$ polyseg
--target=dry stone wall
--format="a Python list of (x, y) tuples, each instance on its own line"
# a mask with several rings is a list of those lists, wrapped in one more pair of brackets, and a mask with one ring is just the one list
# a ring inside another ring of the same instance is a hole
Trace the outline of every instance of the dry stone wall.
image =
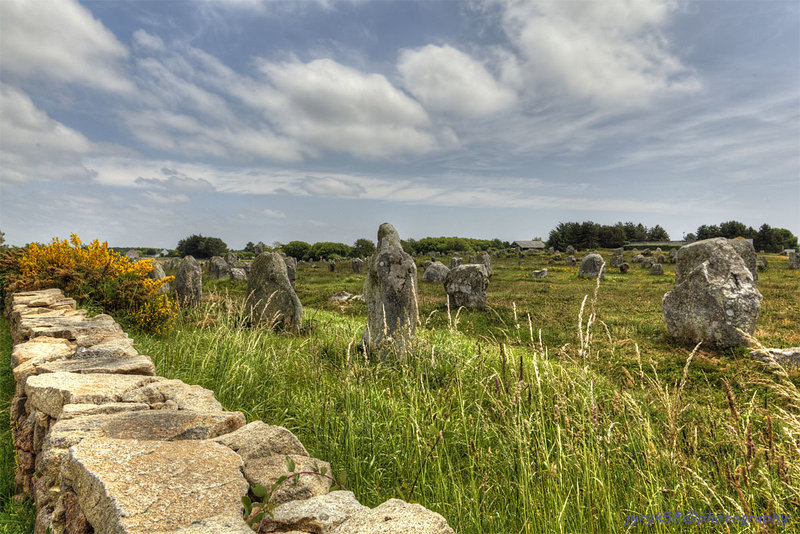
[[(257, 484), (268, 486), (286, 474), (286, 456), (293, 458), (298, 472), (331, 466), (322, 460), (311, 458), (302, 444), (289, 430), (257, 421), (246, 424), (242, 413), (225, 411), (211, 390), (158, 376), (150, 358), (137, 352), (131, 339), (109, 315), (89, 317), (58, 289), (16, 293), (5, 302), (14, 343), (12, 363), (16, 387), (10, 413), (18, 466), (15, 484), (35, 501), (37, 510), (35, 533), (71, 534), (112, 533), (252, 534), (243, 517), (242, 498)], [(392, 499), (373, 509), (361, 505), (350, 491), (331, 491), (329, 479), (315, 475), (301, 475), (297, 483), (285, 482), (273, 493), (274, 513), (255, 528), (260, 532), (359, 534), (381, 533), (454, 534), (443, 517), (418, 505)]]

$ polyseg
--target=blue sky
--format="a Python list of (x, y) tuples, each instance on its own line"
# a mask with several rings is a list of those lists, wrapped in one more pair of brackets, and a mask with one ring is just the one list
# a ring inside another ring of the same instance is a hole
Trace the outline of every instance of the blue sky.
[(77, 232), (83, 239), (100, 238), (116, 246), (172, 247), (192, 233), (218, 236), (237, 249), (249, 241), (352, 241), (374, 237), (380, 222), (392, 221), (403, 237), (454, 235), (512, 240), (544, 236), (560, 221), (587, 220), (608, 224), (621, 220), (663, 225), (676, 240), (700, 226), (735, 219), (756, 227), (764, 222), (800, 232), (800, 2), (639, 0), (567, 1), (296, 1), (227, 0), (99, 2), (0, 0), (0, 227), (9, 243), (22, 244)]

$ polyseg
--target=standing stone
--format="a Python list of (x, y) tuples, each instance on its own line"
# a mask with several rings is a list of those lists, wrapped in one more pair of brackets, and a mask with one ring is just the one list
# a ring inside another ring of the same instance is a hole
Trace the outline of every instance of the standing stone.
[(437, 262), (431, 262), (425, 270), (422, 278), (423, 282), (444, 282), (450, 271), (450, 269), (441, 262), (435, 261)]
[(757, 259), (757, 270), (762, 272), (767, 270), (768, 266), (768, 262), (766, 258), (760, 255)]
[(486, 290), (488, 286), (488, 274), (484, 266), (480, 264), (470, 264), (466, 265), (461, 265), (450, 271), (445, 279), (444, 286), (448, 296), (449, 304), (451, 308), (458, 308), (463, 306), (469, 308), (484, 307), (486, 304)]
[(651, 266), (650, 270), (650, 274), (653, 275), (662, 275), (664, 274), (663, 265), (660, 263), (656, 263)]
[[(160, 280), (165, 279), (166, 275), (162, 267), (159, 262), (154, 260), (150, 263), (152, 263), (153, 267), (147, 277), (154, 280)], [(169, 294), (170, 287), (168, 283), (162, 283), (158, 290), (158, 294)]]
[(196, 260), (191, 255), (187, 255), (181, 262), (178, 268), (174, 283), (175, 298), (179, 306), (187, 307), (194, 306), (200, 303), (202, 295), (202, 271)]
[(584, 257), (580, 264), (578, 276), (586, 278), (597, 278), (599, 274), (602, 279), (605, 273), (605, 265), (604, 261), (600, 255), (595, 252)]
[(488, 277), (491, 277), (493, 272), (492, 270), (491, 259), (488, 253), (483, 252), (478, 255), (478, 263), (484, 265), (486, 268)]
[(662, 255), (664, 254), (659, 254), (655, 256), (654, 257), (655, 263), (660, 264), (665, 264), (666, 262), (666, 256)]
[(665, 294), (662, 303), (667, 329), (672, 337), (683, 343), (694, 344), (701, 341), (708, 345), (722, 348), (746, 344), (746, 338), (738, 330), (753, 334), (763, 298), (755, 286), (752, 275), (741, 257), (725, 238), (715, 238), (692, 243), (681, 248), (678, 252), (676, 267), (676, 284), (673, 290)]
[(751, 273), (755, 282), (758, 281), (757, 256), (753, 245), (749, 240), (742, 238), (737, 238), (735, 239), (729, 239), (728, 244), (732, 246), (743, 260), (748, 269)]
[(635, 263), (641, 263), (644, 261), (645, 257), (641, 254), (637, 254), (632, 258), (632, 262)]
[(228, 251), (224, 257), (225, 262), (227, 263), (230, 268), (238, 267), (239, 260), (237, 255), (233, 251)]
[(800, 269), (800, 254), (793, 251), (788, 253), (788, 265), (789, 269)]
[(575, 254), (576, 250), (572, 245), (568, 245), (565, 251), (565, 252), (567, 255), (571, 255)]
[(254, 252), (256, 257), (266, 251), (266, 246), (263, 242), (259, 241), (254, 247)]
[(619, 266), (620, 271), (622, 274), (626, 274), (629, 270), (630, 269), (630, 265), (628, 263), (624, 262)]
[(140, 256), (138, 251), (134, 249), (131, 249), (126, 252), (125, 256), (129, 261), (134, 262), (138, 261)]
[(548, 253), (552, 254), (555, 253), (555, 248), (553, 247), (549, 247), (548, 249)]
[(651, 257), (647, 257), (642, 260), (641, 265), (642, 269), (650, 269), (654, 264), (655, 263), (653, 258)]
[(289, 280), (285, 261), (278, 253), (263, 253), (254, 260), (248, 280), (246, 309), (252, 323), (268, 325), (272, 329), (281, 328), (299, 331), (302, 320), (302, 306)]
[(230, 279), (234, 281), (243, 281), (247, 279), (247, 275), (244, 269), (240, 268), (232, 268), (230, 272)]
[(334, 260), (329, 260), (328, 263), (328, 268), (329, 272), (335, 272), (335, 265), (336, 265)]
[(297, 265), (297, 261), (294, 257), (288, 256), (282, 256), (286, 269), (288, 278), (293, 288), (295, 285), (296, 279)]
[(677, 253), (678, 249), (673, 249), (675, 248), (669, 250), (669, 259), (671, 263), (675, 263), (675, 262), (677, 258)]
[(422, 263), (422, 267), (424, 271), (426, 269), (434, 262), (430, 260), (426, 260), (426, 261)]
[(412, 257), (403, 250), (399, 235), (394, 227), (388, 223), (384, 223), (379, 226), (377, 252), (369, 259), (364, 288), (364, 297), (367, 307), (367, 324), (362, 337), (364, 346), (378, 349), (379, 351), (396, 350), (398, 354), (404, 354), (408, 348), (419, 320), (417, 300), (416, 274), (416, 265)]
[(609, 267), (612, 268), (620, 267), (623, 262), (624, 264), (624, 260), (622, 256), (613, 255), (609, 260)]
[(565, 259), (565, 264), (568, 266), (574, 266), (577, 262), (575, 256), (571, 255)]
[(352, 269), (354, 274), (360, 274), (362, 270), (364, 264), (363, 260), (357, 258), (353, 260), (352, 261)]
[(454, 269), (459, 266), (462, 265), (462, 260), (459, 256), (455, 256), (451, 258), (450, 266), (450, 270)]
[(209, 278), (216, 279), (228, 278), (230, 275), (230, 266), (224, 259), (218, 256), (213, 256), (208, 263), (208, 268)]
[(534, 270), (532, 273), (532, 278), (537, 279), (542, 279), (547, 277), (547, 268), (539, 270)]
[(620, 247), (618, 248), (613, 249), (613, 254), (616, 256), (623, 256), (624, 251), (624, 247)]

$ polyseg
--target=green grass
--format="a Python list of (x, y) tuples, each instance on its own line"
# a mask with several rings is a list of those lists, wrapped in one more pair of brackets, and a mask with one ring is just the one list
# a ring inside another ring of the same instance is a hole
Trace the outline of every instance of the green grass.
[[(626, 516), (673, 510), (722, 513), (786, 513), (792, 523), (766, 531), (796, 532), (800, 515), (800, 375), (769, 369), (751, 360), (744, 349), (719, 351), (675, 345), (667, 338), (660, 307), (662, 295), (674, 285), (673, 266), (666, 266), (667, 275), (654, 278), (634, 264), (629, 275), (608, 274), (592, 304), (595, 281), (576, 278), (577, 267), (550, 266), (542, 255), (497, 259), (489, 290), (489, 309), (448, 311), (442, 284), (419, 284), (419, 297), (422, 323), (413, 352), (404, 360), (368, 361), (358, 348), (367, 310), (362, 302), (335, 304), (326, 299), (341, 290), (360, 294), (365, 275), (353, 275), (348, 264), (339, 264), (335, 273), (300, 264), (297, 288), (311, 330), (302, 335), (278, 334), (244, 325), (242, 307), (246, 283), (206, 281), (203, 306), (184, 315), (169, 334), (159, 337), (132, 331), (139, 352), (152, 356), (160, 375), (212, 388), (226, 408), (293, 430), (312, 455), (331, 462), (334, 477), (371, 507), (393, 497), (412, 500), (441, 513), (459, 533), (624, 532)], [(770, 255), (770, 270), (761, 274), (759, 289), (765, 295), (756, 335), (768, 346), (800, 346), (800, 273), (785, 268), (786, 259)], [(6, 408), (0, 431), (0, 524), (8, 532), (30, 532), (32, 507), (12, 502), (14, 464)], [(0, 347), (5, 363), (0, 384), (6, 401), (14, 391), (9, 368), (10, 341), (6, 322), (0, 323)], [(547, 266), (548, 279), (531, 280), (530, 271)], [(728, 381), (736, 412), (731, 411), (722, 378)], [(652, 532), (673, 532), (676, 526), (654, 525)], [(751, 525), (729, 531), (760, 532), (762, 528)]]
[[(207, 283), (203, 307), (185, 316), (165, 338), (134, 334), (139, 351), (151, 355), (161, 374), (213, 389), (226, 408), (243, 411), (248, 417), (291, 428), (314, 456), (330, 461), (335, 476), (370, 507), (392, 497), (409, 498), (443, 514), (460, 533), (621, 532), (628, 513), (646, 514), (669, 510), (730, 513), (787, 513), (796, 523), (800, 506), (800, 437), (798, 374), (774, 374), (749, 358), (743, 349), (716, 351), (675, 345), (667, 338), (660, 309), (661, 296), (674, 285), (673, 266), (661, 277), (651, 276), (634, 264), (629, 275), (611, 274), (600, 284), (593, 327), (586, 330), (593, 304), (586, 302), (580, 335), (578, 319), (584, 297), (593, 293), (596, 282), (576, 278), (577, 269), (547, 265), (545, 256), (497, 260), (489, 291), (490, 310), (447, 310), (441, 284), (419, 284), (422, 325), (413, 354), (403, 361), (369, 361), (357, 350), (366, 311), (363, 303), (330, 304), (326, 298), (339, 290), (360, 293), (364, 275), (353, 275), (348, 265), (339, 265), (335, 274), (305, 264), (299, 267), (297, 289), (314, 332), (299, 337), (243, 326), (241, 306), (246, 284), (216, 281)], [(757, 335), (769, 346), (800, 345), (800, 278), (776, 255), (758, 285), (765, 297)], [(548, 266), (549, 278), (530, 280), (529, 271)], [(729, 381), (736, 412), (731, 412), (722, 379)], [(674, 528), (660, 525), (651, 530), (664, 533)], [(740, 531), (760, 531), (751, 525)]]

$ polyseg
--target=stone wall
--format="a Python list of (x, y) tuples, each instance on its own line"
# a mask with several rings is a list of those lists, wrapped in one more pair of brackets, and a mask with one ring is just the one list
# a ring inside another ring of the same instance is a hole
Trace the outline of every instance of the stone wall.
[[(13, 340), (12, 364), (16, 387), (10, 413), (18, 466), (15, 483), (37, 503), (36, 534), (131, 533), (252, 534), (243, 517), (242, 499), (257, 483), (268, 487), (287, 472), (286, 457), (292, 457), (296, 472), (331, 471), (328, 463), (311, 457), (298, 439), (287, 429), (257, 421), (246, 424), (242, 413), (225, 411), (211, 390), (158, 376), (150, 358), (137, 352), (131, 339), (109, 315), (89, 317), (58, 289), (16, 293), (5, 302)], [(443, 517), (420, 506), (393, 499), (373, 509), (361, 505), (350, 491), (332, 491), (330, 479), (316, 474), (304, 474), (277, 487), (271, 500), (278, 505), (258, 527), (258, 532), (354, 534), (392, 533), (443, 534), (454, 533)]]

